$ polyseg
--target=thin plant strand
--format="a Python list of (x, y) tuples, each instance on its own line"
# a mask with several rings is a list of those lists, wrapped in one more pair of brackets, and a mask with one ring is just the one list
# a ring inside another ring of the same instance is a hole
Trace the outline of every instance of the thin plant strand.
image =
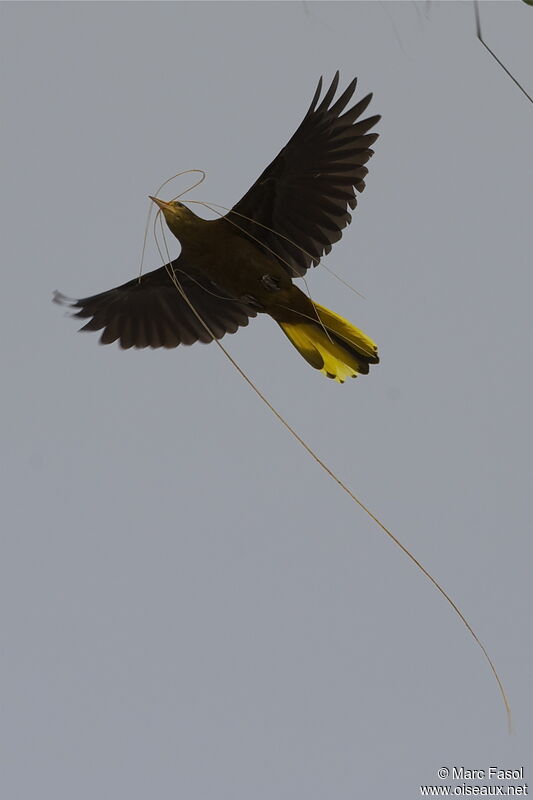
[[(271, 412), (292, 436), (341, 489), (356, 503), (411, 561), (422, 572), (449, 604), (461, 620), (481, 650), (497, 683), (505, 708), (509, 733), (512, 733), (512, 712), (503, 683), (486, 648), (463, 613), (447, 592), (423, 565), (392, 532), (355, 494), (315, 452), (286, 420), (249, 377), (209, 328), (209, 326), (191, 302), (170, 265), (171, 259), (167, 244), (160, 210), (155, 216), (160, 218), (163, 240), (168, 261), (167, 272), (175, 287), (195, 316), (234, 368)], [(165, 262), (165, 258), (156, 236), (156, 243), (161, 259)]]
[(478, 0), (474, 0), (474, 10), (477, 38), (499, 65), (513, 81), (531, 103), (533, 103), (533, 99), (524, 88), (512, 74), (494, 52), (485, 42), (482, 36), (480, 18)]
[[(178, 195), (177, 194), (176, 198), (181, 196), (187, 192), (191, 191), (202, 183), (206, 178), (206, 172), (201, 169), (189, 169), (177, 173), (162, 183), (154, 193), (153, 196), (158, 197), (161, 190), (170, 182), (181, 175), (193, 173), (200, 173), (201, 175), (198, 181)], [(153, 204), (150, 200), (150, 204), (147, 216), (143, 239), (138, 279), (139, 283), (141, 281), (149, 227), (153, 208)]]

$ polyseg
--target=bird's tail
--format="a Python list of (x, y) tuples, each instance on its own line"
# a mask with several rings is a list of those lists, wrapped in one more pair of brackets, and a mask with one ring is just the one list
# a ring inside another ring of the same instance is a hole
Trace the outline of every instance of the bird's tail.
[(369, 364), (375, 364), (379, 362), (377, 346), (371, 339), (345, 319), (326, 308), (314, 303), (314, 308), (319, 319), (293, 312), (276, 320), (291, 342), (311, 366), (321, 370), (328, 377), (342, 383), (346, 378), (369, 373)]

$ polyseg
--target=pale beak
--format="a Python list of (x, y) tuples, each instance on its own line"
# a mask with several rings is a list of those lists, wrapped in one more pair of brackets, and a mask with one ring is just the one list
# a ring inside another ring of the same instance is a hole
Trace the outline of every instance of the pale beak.
[(170, 203), (164, 201), (152, 196), (149, 196), (149, 200), (150, 198), (161, 210), (170, 209), (171, 205)]

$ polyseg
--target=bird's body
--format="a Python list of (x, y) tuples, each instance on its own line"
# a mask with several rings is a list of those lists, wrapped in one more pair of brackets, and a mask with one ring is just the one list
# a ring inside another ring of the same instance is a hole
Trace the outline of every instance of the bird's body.
[[(378, 136), (367, 132), (380, 118), (358, 119), (371, 100), (370, 94), (347, 112), (341, 113), (355, 91), (355, 80), (332, 105), (338, 82), (338, 72), (320, 104), (321, 80), (305, 118), (289, 142), (227, 216), (216, 220), (202, 219), (181, 203), (152, 198), (162, 211), (169, 227), (181, 244), (181, 255), (169, 264), (111, 290), (73, 302), (78, 317), (91, 317), (84, 330), (102, 330), (101, 343), (119, 340), (122, 347), (169, 347), (201, 341), (208, 342), (239, 329), (258, 313), (270, 314), (308, 363), (338, 381), (369, 371), (369, 365), (379, 361), (375, 343), (342, 317), (313, 302), (292, 282), (329, 251), (352, 219), (347, 207), (356, 208), (356, 193), (364, 190), (365, 164), (374, 152), (369, 148)], [(68, 300), (61, 295), (56, 296), (60, 303)]]
[[(252, 240), (244, 237), (238, 228), (224, 218), (212, 220), (202, 219), (184, 206), (176, 203), (177, 213), (173, 216), (168, 215), (167, 221), (172, 232), (181, 243), (184, 261), (193, 264), (207, 277), (232, 296), (238, 298), (250, 298), (259, 311), (267, 310), (275, 300), (282, 303), (287, 302), (292, 290), (298, 290), (287, 273), (278, 260)], [(279, 287), (275, 292), (268, 288), (268, 281), (262, 280), (268, 274)]]

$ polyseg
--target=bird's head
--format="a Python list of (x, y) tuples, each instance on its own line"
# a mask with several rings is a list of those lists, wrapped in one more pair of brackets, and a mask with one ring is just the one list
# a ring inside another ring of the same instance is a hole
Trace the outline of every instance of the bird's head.
[(177, 238), (181, 239), (186, 236), (187, 232), (199, 219), (191, 210), (181, 203), (177, 201), (173, 201), (167, 202), (155, 197), (150, 196), (150, 199), (160, 208), (171, 231)]

